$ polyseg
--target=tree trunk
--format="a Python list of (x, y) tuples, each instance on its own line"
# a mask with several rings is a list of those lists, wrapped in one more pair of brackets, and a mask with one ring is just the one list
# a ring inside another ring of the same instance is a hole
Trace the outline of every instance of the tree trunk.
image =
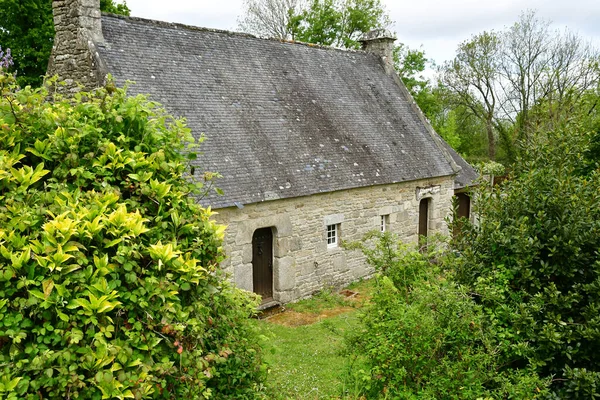
[(496, 157), (496, 146), (495, 142), (494, 131), (492, 123), (492, 119), (488, 116), (487, 120), (486, 121), (486, 128), (488, 139), (488, 151), (490, 160), (495, 161)]

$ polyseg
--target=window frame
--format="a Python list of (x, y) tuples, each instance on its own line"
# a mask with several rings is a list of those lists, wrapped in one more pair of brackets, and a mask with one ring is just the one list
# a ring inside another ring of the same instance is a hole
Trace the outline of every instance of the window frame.
[(326, 225), (326, 239), (327, 247), (328, 249), (335, 248), (339, 247), (340, 225), (341, 224), (328, 224), (330, 225)]
[(383, 233), (389, 231), (389, 214), (384, 214), (380, 215), (380, 232)]

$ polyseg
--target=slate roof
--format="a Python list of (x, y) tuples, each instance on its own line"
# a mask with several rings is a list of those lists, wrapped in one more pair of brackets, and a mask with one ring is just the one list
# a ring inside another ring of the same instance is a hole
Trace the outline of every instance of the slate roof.
[(400, 88), (392, 77), (386, 74), (380, 57), (360, 51), (349, 51), (256, 38), (248, 35), (111, 15), (102, 15), (104, 44), (96, 44), (101, 57), (120, 86), (128, 79), (137, 83), (130, 87), (130, 93), (147, 93), (176, 116), (185, 116), (194, 135), (206, 134), (207, 139), (201, 147), (202, 154), (196, 161), (198, 171), (216, 171), (224, 176), (216, 184), (225, 192), (224, 196), (211, 196), (201, 201), (216, 208), (360, 187), (451, 175), (455, 173), (440, 138), (427, 128), (404, 88)]
[(468, 162), (461, 157), (459, 153), (454, 150), (447, 142), (443, 141), (443, 145), (454, 161), (461, 169), (459, 173), (455, 176), (455, 180), (454, 189), (456, 190), (465, 189), (466, 187), (473, 186), (476, 182), (479, 177), (479, 174), (476, 169), (471, 166)]

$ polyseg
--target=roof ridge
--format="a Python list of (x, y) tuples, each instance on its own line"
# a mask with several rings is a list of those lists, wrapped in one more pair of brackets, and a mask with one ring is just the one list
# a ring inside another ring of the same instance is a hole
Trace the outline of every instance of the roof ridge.
[(192, 31), (209, 32), (260, 40), (283, 43), (286, 44), (297, 45), (320, 49), (337, 51), (347, 53), (371, 54), (367, 52), (359, 49), (347, 49), (299, 41), (287, 39), (271, 38), (266, 38), (243, 32), (212, 28), (203, 27), (175, 22), (171, 22), (145, 18), (102, 12), (102, 16), (106, 16), (114, 18), (133, 22), (150, 24), (170, 28), (180, 28)]

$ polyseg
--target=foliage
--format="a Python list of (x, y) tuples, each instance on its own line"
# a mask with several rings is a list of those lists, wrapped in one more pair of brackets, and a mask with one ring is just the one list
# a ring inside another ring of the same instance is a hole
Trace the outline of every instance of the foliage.
[(555, 129), (563, 120), (568, 119), (590, 90), (595, 90), (600, 82), (599, 54), (598, 49), (576, 34), (569, 31), (550, 31), (549, 22), (538, 18), (534, 12), (528, 11), (522, 14), (516, 23), (499, 32), (483, 32), (460, 44), (454, 60), (445, 63), (441, 70), (441, 85), (453, 95), (446, 97), (450, 108), (462, 107), (483, 124), (480, 134), (484, 132), (488, 145), (488, 157), (493, 160), (497, 158), (507, 164), (514, 163), (521, 149), (531, 145), (537, 132)]
[(425, 89), (429, 82), (421, 75), (417, 75), (423, 73), (429, 61), (425, 56), (424, 51), (411, 49), (401, 43), (400, 45), (395, 47), (393, 55), (395, 69), (402, 78), (404, 83), (407, 88), (413, 95)]
[(124, 0), (122, 3), (116, 3), (115, 0), (100, 0), (100, 9), (104, 12), (122, 15), (126, 15), (126, 16), (130, 15), (131, 11)]
[(296, 40), (309, 43), (347, 48), (355, 48), (359, 46), (357, 40), (365, 32), (378, 28), (384, 28), (390, 25), (390, 21), (380, 0), (310, 0), (305, 2), (292, 0), (246, 0), (245, 5), (245, 13), (240, 19), (239, 26), (241, 30), (261, 36), (275, 37), (281, 39)]
[(418, 104), (430, 121), (435, 130), (457, 151), (466, 159), (472, 163), (489, 160), (488, 151), (488, 145), (486, 137), (481, 133), (486, 131), (484, 124), (472, 114), (471, 110), (458, 102), (455, 94), (439, 83), (429, 90), (428, 98), (424, 108), (422, 100)]
[(292, 21), (293, 26), (292, 33), (293, 39), (305, 42), (345, 48), (359, 48), (358, 40), (362, 34), (371, 30), (388, 26), (390, 22), (380, 0), (310, 0), (307, 7), (297, 14)]
[(554, 377), (553, 388), (559, 398), (589, 398), (600, 395), (598, 378), (600, 370), (600, 313), (600, 202), (600, 163), (597, 154), (590, 158), (590, 151), (596, 144), (598, 133), (582, 133), (576, 124), (559, 131), (536, 135), (536, 144), (528, 148), (500, 192), (482, 190), (475, 198), (480, 222), (476, 225), (463, 225), (462, 234), (453, 246), (460, 252), (454, 266), (459, 281), (475, 292), (497, 334), (499, 350), (505, 363), (513, 368), (528, 366), (535, 369), (541, 376)]
[[(14, 62), (13, 70), (17, 73), (17, 79), (20, 86), (24, 87), (28, 85), (35, 87), (40, 86), (45, 75), (53, 44), (54, 36), (54, 30), (52, 8), (52, 0), (3, 0), (0, 9), (0, 42), (12, 49)], [(101, 0), (101, 11), (129, 15), (129, 10), (125, 3), (117, 3), (113, 0)]]
[(201, 189), (182, 177), (189, 167), (185, 153), (189, 153), (191, 136), (183, 121), (175, 120), (142, 96), (128, 97), (124, 90), (113, 89), (78, 94), (70, 100), (48, 93), (47, 89), (17, 89), (12, 76), (0, 74), (0, 313), (0, 396), (7, 399), (70, 398), (253, 398), (259, 386), (262, 373), (256, 335), (246, 319), (256, 307), (256, 298), (230, 286), (217, 265), (222, 258), (221, 241), (224, 228), (211, 221), (211, 210), (202, 208), (189, 196)]
[(443, 84), (456, 95), (459, 104), (465, 106), (478, 118), (484, 122), (488, 141), (488, 151), (490, 159), (495, 160), (496, 150), (494, 126), (494, 117), (499, 106), (494, 84), (497, 79), (498, 73), (499, 52), (501, 43), (499, 37), (492, 32), (483, 32), (460, 44), (457, 53), (456, 57), (453, 61), (446, 63), (442, 77)]
[(501, 175), (505, 173), (506, 169), (503, 165), (497, 162), (493, 161), (489, 161), (487, 162), (481, 163), (477, 166), (483, 175)]
[(482, 308), (473, 301), (467, 289), (456, 284), (432, 262), (442, 255), (436, 250), (428, 254), (410, 249), (388, 233), (384, 233), (372, 244), (360, 244), (368, 260), (379, 272), (371, 307), (362, 315), (362, 328), (348, 341), (348, 350), (366, 365), (365, 369), (355, 368), (349, 372), (359, 384), (366, 398), (435, 399), (515, 398), (524, 399), (538, 398), (544, 391), (545, 382), (529, 371), (503, 372), (495, 349), (494, 338), (495, 334), (487, 323)]

